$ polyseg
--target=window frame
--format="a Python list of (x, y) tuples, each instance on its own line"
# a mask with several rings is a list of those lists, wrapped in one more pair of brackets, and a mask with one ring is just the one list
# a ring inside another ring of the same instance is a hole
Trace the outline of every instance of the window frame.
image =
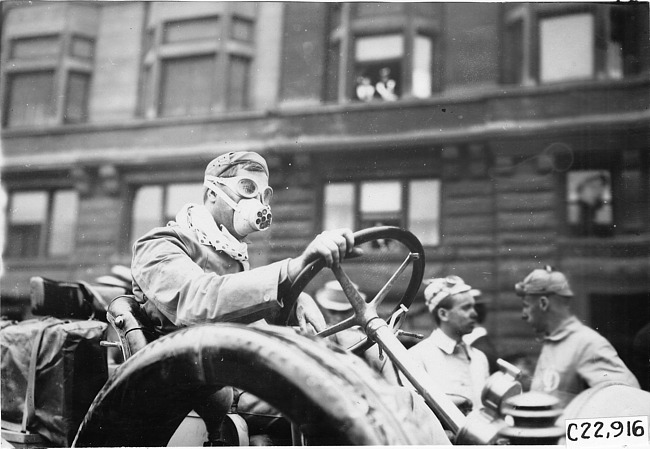
[(390, 213), (392, 219), (397, 216), (400, 222), (398, 226), (407, 229), (411, 228), (411, 212), (410, 207), (412, 191), (412, 183), (420, 181), (435, 181), (438, 185), (437, 199), (438, 207), (437, 213), (438, 229), (436, 243), (428, 243), (423, 242), (423, 246), (432, 248), (441, 246), (443, 244), (442, 239), (442, 177), (420, 176), (412, 177), (396, 176), (398, 177), (374, 178), (363, 178), (352, 180), (348, 178), (342, 179), (334, 179), (324, 180), (321, 187), (321, 191), (322, 205), (320, 219), (320, 227), (323, 231), (326, 221), (326, 210), (325, 199), (327, 186), (335, 184), (351, 185), (353, 189), (352, 211), (353, 217), (353, 225), (354, 229), (360, 229), (365, 226), (364, 221), (379, 221), (381, 217), (381, 211), (375, 214), (369, 213), (364, 214), (361, 210), (361, 198), (362, 184), (366, 183), (381, 182), (394, 182), (399, 183), (401, 208), (398, 212)]
[[(65, 31), (67, 32), (35, 34), (24, 36), (8, 36), (6, 41), (9, 48), (5, 57), (11, 64), (3, 64), (2, 75), (4, 84), (2, 125), (8, 129), (27, 129), (39, 127), (52, 127), (72, 124), (87, 123), (89, 119), (89, 102), (92, 89), (95, 47), (95, 38), (78, 32)], [(53, 72), (53, 102), (51, 106), (54, 112), (52, 119), (42, 123), (29, 123), (17, 125), (11, 125), (10, 114), (10, 101), (13, 101), (14, 90), (12, 86), (14, 78), (38, 72)], [(85, 93), (82, 108), (85, 112), (83, 121), (70, 121), (66, 119), (66, 115), (68, 104), (68, 88), (71, 76), (76, 73), (86, 74), (89, 78), (87, 92)], [(58, 41), (58, 49), (56, 53), (38, 58), (13, 58), (14, 42), (32, 39), (46, 39), (55, 37)], [(92, 44), (92, 57), (76, 56), (72, 54), (73, 43), (76, 38), (85, 39)]]
[(371, 15), (359, 17), (356, 13), (357, 5), (345, 3), (341, 5), (335, 3), (329, 6), (327, 33), (327, 57), (325, 71), (327, 78), (322, 91), (322, 101), (344, 103), (352, 101), (359, 102), (356, 92), (357, 82), (357, 63), (355, 49), (357, 39), (373, 36), (383, 36), (395, 34), (402, 36), (404, 45), (402, 58), (394, 60), (400, 65), (400, 73), (393, 76), (400, 80), (398, 101), (402, 99), (418, 99), (423, 97), (415, 96), (413, 82), (415, 65), (413, 59), (415, 52), (415, 36), (421, 36), (430, 40), (431, 49), (429, 73), (430, 77), (430, 96), (440, 91), (442, 71), (439, 67), (442, 61), (440, 49), (441, 43), (439, 38), (441, 26), (435, 14), (430, 17), (420, 16), (413, 10), (413, 4), (404, 4), (403, 14), (394, 17), (390, 14)]
[[(154, 226), (165, 226), (169, 220), (173, 220), (175, 216), (167, 215), (168, 200), (170, 196), (170, 187), (183, 184), (191, 186), (193, 184), (202, 192), (202, 182), (195, 180), (203, 178), (198, 174), (197, 177), (189, 178), (183, 177), (179, 178), (174, 176), (161, 178), (166, 180), (160, 183), (160, 178), (152, 179), (140, 177), (136, 177), (129, 181), (128, 196), (128, 212), (126, 215), (126, 228), (128, 232), (123, 234), (122, 248), (129, 251), (134, 242), (145, 234), (135, 235), (135, 217), (134, 210), (136, 203), (138, 191), (143, 188), (152, 187), (156, 187), (162, 190), (161, 195), (160, 210), (155, 212), (161, 216), (161, 222)], [(202, 198), (189, 199), (189, 197), (187, 202), (193, 202), (198, 204), (202, 204)], [(143, 232), (146, 232), (154, 228), (150, 228)]]
[[(233, 110), (250, 109), (253, 98), (252, 85), (253, 66), (255, 62), (256, 31), (257, 17), (247, 17), (227, 8), (223, 13), (206, 16), (196, 16), (170, 20), (164, 20), (146, 26), (144, 32), (145, 47), (141, 63), (142, 77), (138, 97), (138, 114), (148, 119), (181, 117), (203, 117), (216, 115)], [(162, 100), (165, 95), (164, 88), (163, 71), (165, 62), (175, 59), (179, 60), (210, 55), (214, 56), (215, 68), (211, 78), (213, 82), (210, 106), (208, 113), (191, 113), (187, 111), (180, 115), (165, 115), (162, 106)], [(190, 24), (198, 20), (215, 20), (219, 27), (217, 35), (214, 39), (207, 37), (184, 41), (165, 42), (165, 28), (171, 24), (179, 22)], [(231, 108), (230, 90), (233, 83), (230, 62), (232, 57), (247, 59), (250, 63), (247, 69), (247, 79), (242, 106)], [(232, 36), (233, 24), (235, 20), (246, 21), (251, 24), (251, 33), (250, 42)], [(218, 83), (214, 80), (226, 80)]]
[[(64, 260), (74, 256), (77, 246), (77, 242), (75, 238), (79, 225), (79, 211), (81, 200), (81, 196), (77, 190), (73, 187), (62, 186), (58, 187), (40, 188), (18, 188), (10, 189), (7, 193), (7, 200), (5, 214), (7, 221), (5, 236), (8, 242), (11, 238), (12, 226), (10, 213), (17, 193), (43, 192), (46, 196), (45, 215), (44, 221), (40, 223), (41, 227), (39, 231), (38, 242), (36, 254), (27, 254), (13, 255), (8, 253), (9, 248), (7, 244), (3, 250), (3, 257), (9, 260), (45, 259), (50, 260)], [(74, 220), (74, 225), (71, 233), (73, 237), (72, 242), (72, 246), (67, 254), (51, 255), (51, 242), (53, 235), (55, 207), (55, 201), (57, 193), (66, 191), (76, 194), (77, 208), (76, 207), (77, 215)]]
[[(502, 4), (502, 24), (500, 33), (502, 42), (509, 42), (508, 31), (513, 26), (521, 25), (521, 57), (510, 53), (516, 48), (504, 46), (504, 52), (500, 59), (500, 79), (502, 84), (527, 86), (536, 85), (548, 85), (577, 82), (589, 82), (603, 79), (610, 80), (621, 80), (641, 73), (641, 63), (632, 64), (623, 57), (620, 76), (614, 74), (607, 59), (610, 57), (608, 45), (613, 38), (611, 34), (614, 23), (613, 14), (623, 5), (615, 4), (602, 4), (576, 3), (569, 6), (565, 4)], [(541, 80), (541, 21), (548, 19), (587, 13), (593, 17), (593, 33), (591, 37), (593, 48), (593, 76), (581, 78), (570, 78), (547, 81)], [(624, 36), (621, 45), (632, 45), (629, 36)], [(637, 59), (643, 56), (639, 48), (632, 49), (638, 54)], [(631, 26), (636, 26), (637, 20)], [(636, 19), (636, 15), (630, 15)]]
[[(612, 151), (599, 158), (594, 158), (589, 151), (582, 151), (575, 154), (574, 163), (572, 169), (560, 175), (562, 181), (557, 183), (561, 190), (562, 200), (558, 202), (563, 209), (561, 213), (562, 221), (563, 235), (567, 238), (590, 241), (595, 240), (606, 242), (625, 236), (631, 237), (645, 232), (650, 226), (650, 173), (647, 167), (649, 157), (644, 149), (630, 149), (623, 151)], [(612, 223), (610, 232), (606, 235), (579, 235), (574, 230), (574, 226), (569, 222), (568, 179), (569, 173), (581, 171), (608, 171), (610, 176), (610, 186)], [(631, 197), (639, 198), (642, 207), (636, 223), (626, 221), (624, 200)], [(639, 170), (640, 191), (627, 191), (625, 185), (625, 172)], [(630, 163), (626, 162), (626, 157), (635, 162)], [(643, 207), (648, 210), (643, 212)]]

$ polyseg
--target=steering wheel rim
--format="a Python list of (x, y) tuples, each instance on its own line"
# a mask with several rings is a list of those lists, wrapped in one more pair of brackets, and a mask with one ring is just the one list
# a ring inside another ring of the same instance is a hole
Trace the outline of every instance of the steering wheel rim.
[[(382, 226), (360, 230), (354, 233), (355, 247), (372, 241), (384, 239), (396, 240), (406, 247), (413, 254), (419, 255), (411, 260), (412, 264), (411, 278), (404, 293), (390, 314), (392, 315), (403, 306), (410, 307), (421, 285), (424, 274), (425, 262), (423, 246), (414, 234), (402, 228), (391, 226)], [(319, 258), (307, 265), (298, 275), (287, 293), (283, 298), (284, 304), (284, 314), (281, 319), (286, 322), (298, 296), (314, 278), (326, 265), (325, 258)], [(359, 344), (353, 345), (354, 349), (361, 351), (366, 350), (375, 343), (367, 339)]]

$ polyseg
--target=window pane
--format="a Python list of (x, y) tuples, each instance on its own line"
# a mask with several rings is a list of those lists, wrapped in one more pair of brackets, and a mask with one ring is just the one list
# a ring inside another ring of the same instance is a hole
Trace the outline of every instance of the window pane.
[(47, 57), (57, 57), (59, 50), (59, 36), (46, 36), (42, 37), (15, 39), (12, 44), (11, 57), (17, 59), (37, 59)]
[(214, 17), (201, 19), (170, 22), (166, 23), (164, 27), (164, 42), (166, 43), (208, 39), (217, 39), (220, 34), (220, 28), (218, 18)]
[(68, 84), (66, 94), (66, 107), (64, 120), (69, 123), (77, 123), (87, 121), (87, 102), (90, 76), (88, 74), (80, 73), (70, 72), (68, 78)]
[(336, 183), (334, 184), (326, 184), (324, 192), (324, 229), (333, 229), (346, 227), (354, 230), (355, 225), (354, 218), (354, 185), (351, 183)]
[(133, 242), (153, 228), (161, 225), (163, 221), (162, 210), (162, 196), (163, 192), (161, 186), (147, 186), (139, 188), (136, 193), (135, 198), (133, 203), (132, 216), (131, 241)]
[(581, 236), (606, 236), (611, 234), (613, 221), (612, 210), (611, 177), (609, 171), (589, 170), (576, 170), (568, 173), (567, 182), (567, 220), (574, 234)]
[(252, 42), (253, 38), (253, 22), (249, 20), (240, 18), (234, 17), (232, 21), (231, 35), (232, 39), (238, 40), (246, 42)]
[(78, 194), (73, 190), (62, 190), (56, 192), (54, 196), (50, 227), (49, 246), (49, 255), (54, 256), (71, 254), (75, 246), (76, 226), (79, 211), (78, 202)]
[(440, 227), (440, 182), (437, 180), (421, 180), (410, 182), (409, 210), (408, 229), (425, 245), (435, 245), (439, 244)]
[(542, 20), (540, 26), (540, 78), (542, 82), (587, 78), (591, 78), (594, 73), (594, 31), (593, 16), (589, 14), (576, 14), (573, 15)]
[(360, 200), (360, 212), (365, 213), (392, 212), (399, 212), (402, 208), (402, 191), (400, 182), (396, 181), (371, 181), (361, 183)]
[(392, 35), (387, 35), (367, 37), (362, 37), (355, 40), (355, 59), (359, 62), (391, 59), (402, 58), (404, 50), (404, 40), (402, 35), (396, 34)]
[(639, 230), (643, 229), (644, 217), (648, 212), (648, 206), (644, 203), (644, 199), (642, 193), (644, 190), (644, 179), (640, 168), (621, 171), (621, 190), (620, 195), (616, 197), (619, 198), (621, 206), (619, 209), (621, 214), (619, 221), (625, 230)]
[(413, 71), (413, 95), (420, 98), (425, 98), (431, 96), (432, 80), (431, 72), (432, 66), (432, 40), (428, 37), (419, 35), (415, 37), (414, 48)]
[(17, 192), (12, 195), (11, 208), (9, 214), (10, 223), (15, 224), (23, 224), (44, 223), (47, 215), (47, 193), (44, 191), (33, 191), (29, 192)]
[(93, 40), (83, 37), (77, 36), (73, 36), (71, 43), (71, 56), (89, 59), (93, 57), (94, 53), (94, 44)]
[(52, 123), (55, 118), (54, 87), (54, 72), (48, 71), (31, 73), (17, 74), (11, 76), (9, 89), (10, 95), (8, 113), (8, 126), (42, 125)]
[(203, 187), (201, 183), (184, 183), (182, 184), (173, 184), (168, 186), (165, 210), (165, 214), (164, 221), (172, 220), (183, 206), (188, 203), (202, 204), (202, 197)]
[(215, 76), (215, 59), (214, 55), (173, 59), (163, 61), (162, 80), (162, 95), (161, 116), (176, 116), (210, 114), (212, 107), (212, 98), (216, 93), (213, 88), (213, 80)]
[(503, 72), (504, 83), (513, 84), (520, 84), (523, 80), (524, 57), (523, 34), (523, 20), (517, 20), (506, 25), (505, 31), (504, 48), (504, 74)]
[(45, 224), (47, 213), (47, 193), (43, 191), (35, 191), (31, 192), (18, 192), (13, 194), (11, 198), (11, 208), (9, 209), (8, 218), (9, 222), (6, 249), (6, 255), (9, 257), (34, 257), (38, 256), (40, 243), (41, 239), (42, 229)]
[(242, 109), (246, 108), (248, 104), (247, 100), (248, 96), (250, 67), (250, 60), (247, 58), (235, 56), (231, 56), (230, 59), (229, 71), (230, 71), (229, 77), (230, 87), (228, 90), (228, 106), (232, 109)]

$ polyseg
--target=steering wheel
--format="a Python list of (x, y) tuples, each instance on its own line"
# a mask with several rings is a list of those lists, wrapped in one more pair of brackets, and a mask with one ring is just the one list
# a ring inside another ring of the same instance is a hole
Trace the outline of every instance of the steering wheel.
[[(363, 229), (354, 233), (355, 247), (373, 241), (387, 239), (399, 242), (408, 249), (409, 253), (398, 269), (380, 290), (374, 298), (367, 302), (363, 299), (355, 286), (343, 270), (340, 264), (331, 268), (336, 278), (353, 308), (354, 315), (320, 332), (317, 336), (326, 337), (358, 325), (362, 328), (367, 336), (366, 325), (375, 318), (380, 318), (377, 312), (379, 306), (389, 293), (391, 288), (401, 273), (412, 263), (411, 278), (403, 295), (389, 316), (395, 316), (396, 312), (411, 305), (420, 287), (424, 274), (425, 261), (423, 248), (419, 240), (411, 232), (397, 227), (386, 226)], [(321, 270), (326, 266), (324, 258), (319, 258), (309, 264), (299, 273), (288, 292), (283, 299), (285, 305), (286, 315), (283, 319), (288, 319), (288, 314), (293, 307), (299, 295)], [(347, 348), (357, 353), (365, 351), (376, 342), (367, 337)], [(392, 324), (396, 326), (402, 315), (394, 319)]]

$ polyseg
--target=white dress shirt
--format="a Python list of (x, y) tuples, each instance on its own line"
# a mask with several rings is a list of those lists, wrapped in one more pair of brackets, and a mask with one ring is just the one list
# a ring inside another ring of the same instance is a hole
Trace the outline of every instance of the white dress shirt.
[(481, 392), (489, 375), (489, 367), (487, 358), (483, 352), (466, 344), (462, 340), (458, 342), (447, 336), (441, 329), (435, 329), (429, 337), (409, 349), (409, 352), (420, 365), (436, 382), (445, 393), (459, 395), (469, 398), (473, 404), (473, 409), (481, 408)]

